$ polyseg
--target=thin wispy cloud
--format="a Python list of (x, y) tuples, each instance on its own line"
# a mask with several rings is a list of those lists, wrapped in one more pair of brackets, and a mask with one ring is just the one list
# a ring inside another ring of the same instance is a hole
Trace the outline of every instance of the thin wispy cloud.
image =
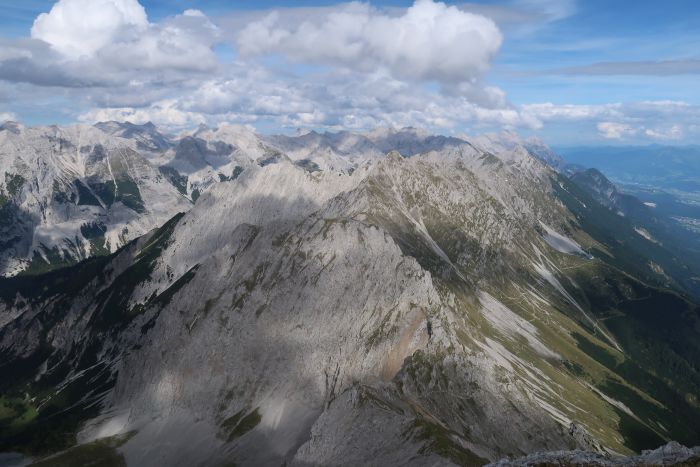
[(660, 76), (694, 74), (700, 74), (700, 59), (684, 59), (681, 60), (647, 61), (625, 62), (603, 62), (580, 66), (555, 69), (548, 72), (552, 73), (559, 74), (584, 75), (641, 75)]

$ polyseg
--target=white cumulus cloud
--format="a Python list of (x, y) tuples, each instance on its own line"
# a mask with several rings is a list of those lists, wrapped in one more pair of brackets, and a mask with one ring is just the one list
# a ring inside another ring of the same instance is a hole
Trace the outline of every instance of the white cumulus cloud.
[(158, 24), (152, 24), (131, 41), (124, 40), (114, 41), (101, 49), (99, 53), (99, 59), (108, 66), (116, 67), (123, 70), (154, 70), (173, 69), (195, 71), (213, 70), (217, 65), (217, 60), (211, 47), (217, 42), (218, 30), (202, 13), (196, 10), (187, 10), (182, 14), (167, 19)]
[[(72, 85), (89, 86), (92, 82), (103, 86), (108, 82), (120, 84), (136, 79), (142, 81), (148, 80), (151, 71), (159, 75), (154, 78), (163, 84), (169, 81), (167, 77), (182, 81), (183, 76), (163, 75), (163, 70), (199, 73), (212, 70), (219, 65), (213, 49), (219, 38), (219, 29), (199, 10), (185, 10), (182, 14), (169, 17), (155, 23), (149, 23), (144, 7), (136, 0), (59, 0), (48, 13), (42, 13), (37, 17), (31, 30), (31, 36), (35, 42), (0, 44), (0, 61), (5, 61), (5, 69), (0, 71), (0, 77), (35, 83), (55, 81), (56, 85)], [(54, 53), (48, 54), (40, 48), (41, 43)], [(60, 72), (50, 72), (55, 68)]]
[(17, 119), (16, 115), (14, 113), (10, 112), (0, 112), (0, 123), (2, 123), (8, 121), (16, 121)]
[(238, 49), (245, 56), (270, 55), (282, 55), (296, 61), (343, 67), (362, 72), (386, 70), (396, 77), (405, 79), (434, 80), (446, 83), (456, 83), (474, 80), (487, 70), (502, 41), (501, 33), (493, 21), (483, 16), (463, 11), (456, 7), (429, 0), (417, 0), (412, 6), (398, 16), (363, 3), (351, 3), (328, 10), (320, 10), (320, 14), (304, 19), (295, 16), (287, 19), (275, 11), (262, 19), (250, 23), (239, 34), (237, 40)]
[(615, 122), (598, 122), (597, 127), (598, 131), (601, 136), (607, 139), (621, 139), (627, 136), (633, 135), (637, 133), (639, 130), (627, 124)]
[(137, 0), (59, 0), (48, 13), (42, 13), (36, 19), (31, 30), (32, 37), (48, 43), (56, 50), (65, 56), (73, 59), (85, 56), (92, 56), (96, 51), (115, 40), (116, 36), (132, 35), (144, 30), (148, 27), (147, 13)]
[(651, 138), (665, 140), (678, 140), (683, 138), (684, 134), (683, 129), (679, 125), (675, 124), (669, 128), (665, 129), (653, 128), (646, 128), (644, 132), (645, 135)]
[(191, 128), (206, 121), (201, 114), (185, 111), (177, 107), (177, 101), (168, 99), (152, 103), (148, 108), (101, 108), (93, 109), (80, 115), (79, 120), (88, 123), (94, 123), (104, 121), (127, 121), (138, 124), (152, 122), (165, 128)]

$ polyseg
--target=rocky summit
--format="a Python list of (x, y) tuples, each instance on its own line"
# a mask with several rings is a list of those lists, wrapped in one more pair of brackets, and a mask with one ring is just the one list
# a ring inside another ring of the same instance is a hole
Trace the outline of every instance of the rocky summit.
[(540, 140), (521, 140), (513, 134), (447, 137), (412, 128), (264, 137), (245, 127), (223, 125), (173, 137), (152, 126), (109, 122), (90, 126), (29, 128), (7, 123), (0, 130), (0, 356), (0, 453), (0, 461), (38, 465), (81, 465), (87, 458), (96, 465), (287, 465), (291, 466), (424, 465), (698, 465), (698, 451), (681, 447), (700, 445), (700, 301), (698, 261), (676, 244), (653, 214), (629, 214), (645, 205), (621, 198), (603, 174), (565, 170), (563, 161)]

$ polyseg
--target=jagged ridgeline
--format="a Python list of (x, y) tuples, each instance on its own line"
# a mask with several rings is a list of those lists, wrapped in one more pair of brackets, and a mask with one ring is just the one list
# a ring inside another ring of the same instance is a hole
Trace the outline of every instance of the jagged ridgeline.
[[(2, 209), (34, 219), (15, 235), (35, 250), (41, 232), (69, 223), (77, 228), (75, 248), (96, 242), (95, 250), (69, 257), (65, 240), (58, 240), (58, 258), (88, 259), (60, 268), (48, 252), (39, 254), (48, 270), (21, 267), (19, 250), (7, 250), (23, 273), (0, 280), (0, 450), (47, 465), (214, 465), (478, 465), (544, 451), (573, 450), (629, 455), (674, 441), (687, 445), (700, 445), (700, 317), (697, 263), (678, 246), (667, 246), (673, 234), (605, 204), (591, 183), (565, 176), (553, 153), (540, 143), (518, 141), (511, 134), (467, 140), (430, 136), (414, 129), (262, 138), (242, 128), (203, 129), (178, 141), (161, 136), (154, 127), (109, 123), (90, 129), (3, 129), (3, 152), (14, 137), (48, 133), (73, 134), (72, 143), (54, 142), (38, 160), (53, 160), (50, 176), (67, 186), (60, 207), (42, 197), (34, 166), (7, 165)], [(122, 224), (139, 226), (141, 235), (113, 237)], [(159, 186), (158, 206), (146, 195), (148, 186)], [(68, 214), (63, 224), (56, 221), (59, 210)]]

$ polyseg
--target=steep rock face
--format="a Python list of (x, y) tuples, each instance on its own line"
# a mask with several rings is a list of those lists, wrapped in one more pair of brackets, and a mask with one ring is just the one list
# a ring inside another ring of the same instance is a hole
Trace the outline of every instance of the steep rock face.
[(0, 249), (0, 273), (7, 275), (27, 269), (41, 271), (51, 264), (68, 263), (105, 252), (114, 251), (123, 244), (160, 225), (177, 212), (189, 209), (189, 204), (136, 149), (139, 144), (137, 140), (112, 136), (97, 128), (89, 126), (28, 128), (18, 126), (0, 129), (0, 218), (3, 240)]
[(154, 124), (150, 122), (140, 125), (127, 122), (122, 122), (110, 121), (108, 122), (102, 122), (95, 124), (95, 127), (111, 135), (126, 139), (132, 139), (136, 141), (136, 148), (147, 152), (156, 153), (164, 151), (170, 148), (173, 143), (169, 137), (161, 133)]
[(195, 198), (214, 183), (235, 179), (247, 168), (267, 165), (288, 161), (309, 172), (327, 171), (337, 173), (349, 174), (361, 167), (367, 167), (384, 155), (372, 142), (362, 135), (345, 132), (320, 134), (313, 131), (302, 135), (292, 136), (279, 135), (263, 136), (246, 127), (223, 124), (215, 129), (201, 128), (192, 134), (183, 136), (173, 147), (162, 155), (158, 160), (164, 170), (183, 180), (183, 193)]
[(490, 152), (526, 151), (531, 155), (537, 159), (558, 172), (562, 172), (567, 169), (567, 165), (565, 161), (540, 139), (535, 136), (525, 139), (520, 138), (515, 132), (506, 130), (495, 134), (486, 134), (477, 136), (472, 138), (466, 137), (464, 139), (470, 142), (483, 151)]
[(397, 151), (407, 157), (422, 153), (443, 149), (447, 147), (463, 145), (465, 140), (460, 138), (435, 135), (421, 129), (409, 127), (399, 129), (391, 128), (378, 128), (365, 134), (366, 138), (370, 141), (385, 154), (391, 151)]
[[(483, 150), (464, 142), (406, 159), (394, 151), (370, 167), (343, 173), (307, 171), (290, 161), (251, 166), (236, 179), (212, 185), (189, 211), (110, 255), (28, 281), (22, 277), (0, 281), (0, 370), (18, 372), (0, 388), (24, 422), (0, 430), (1, 450), (47, 453), (78, 441), (86, 445), (104, 437), (129, 464), (348, 465), (476, 465), (539, 451), (579, 449), (629, 453), (674, 439), (693, 444), (699, 439), (692, 396), (698, 392), (698, 306), (671, 292), (655, 289), (620, 271), (609, 259), (610, 244), (586, 223), (586, 211), (572, 208), (596, 203), (519, 146)], [(51, 444), (40, 434), (61, 432), (66, 437)], [(663, 309), (665, 321), (653, 311)]]
[(641, 204), (636, 198), (622, 194), (618, 191), (616, 186), (605, 177), (601, 172), (596, 169), (589, 169), (572, 175), (571, 179), (580, 186), (585, 187), (596, 200), (605, 206), (623, 213), (630, 208), (632, 203)]
[(346, 132), (320, 134), (314, 131), (293, 137), (281, 135), (271, 136), (264, 139), (280, 151), (286, 154), (300, 166), (312, 170), (321, 170), (345, 173), (350, 173), (359, 167), (370, 165), (382, 157), (385, 153), (370, 140), (363, 135)]
[(524, 142), (524, 146), (531, 152), (531, 154), (541, 161), (558, 171), (562, 171), (566, 169), (566, 162), (555, 152), (538, 137), (531, 137)]
[(168, 175), (182, 193), (194, 200), (212, 184), (237, 178), (246, 169), (257, 165), (262, 166), (278, 162), (287, 158), (276, 149), (267, 144), (249, 128), (239, 126), (222, 124), (217, 129), (201, 128), (194, 133), (182, 136), (174, 146), (160, 156), (157, 161), (162, 171)]

